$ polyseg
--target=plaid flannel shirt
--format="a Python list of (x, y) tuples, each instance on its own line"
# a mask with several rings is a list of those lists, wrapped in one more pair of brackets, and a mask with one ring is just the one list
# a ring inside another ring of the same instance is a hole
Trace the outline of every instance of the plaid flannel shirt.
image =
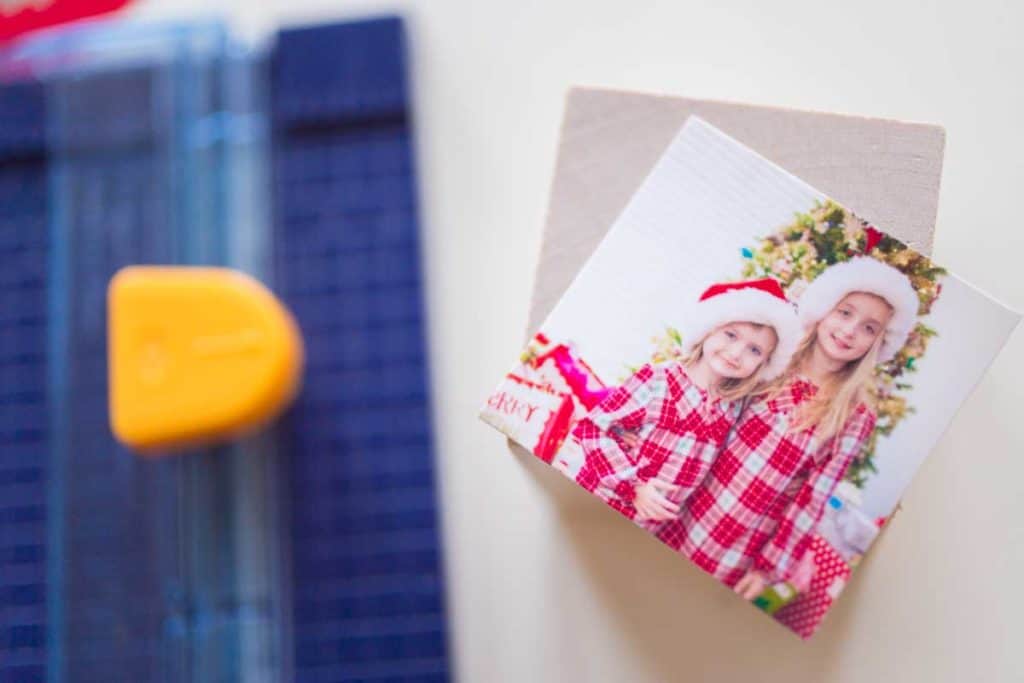
[(777, 398), (755, 400), (740, 419), (733, 435), (713, 464), (709, 474), (682, 507), (680, 518), (664, 524), (658, 530), (659, 538), (688, 557), (705, 570), (732, 587), (751, 568), (764, 572), (771, 583), (789, 580), (811, 542), (816, 525), (830, 496), (844, 475), (851, 461), (862, 453), (875, 425), (876, 416), (865, 404), (858, 405), (838, 434), (819, 445), (813, 429), (787, 433), (795, 408), (815, 395), (816, 385), (798, 378)]
[[(577, 482), (631, 519), (638, 513), (633, 505), (637, 486), (653, 479), (681, 487), (665, 497), (681, 503), (704, 477), (735, 416), (731, 402), (708, 396), (707, 392), (694, 384), (679, 363), (658, 366), (646, 365), (611, 393), (576, 425), (573, 434), (582, 447), (586, 459), (576, 478)], [(636, 432), (640, 442), (632, 449), (626, 448), (620, 436), (626, 431)], [(645, 526), (657, 526), (660, 522), (646, 522)]]

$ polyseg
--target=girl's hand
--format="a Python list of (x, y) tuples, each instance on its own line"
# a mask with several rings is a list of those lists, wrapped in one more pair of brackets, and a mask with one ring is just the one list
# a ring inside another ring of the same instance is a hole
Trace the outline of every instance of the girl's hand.
[(637, 446), (640, 441), (639, 437), (636, 433), (629, 431), (623, 431), (621, 434), (621, 439), (628, 449), (627, 452), (631, 452)]
[(636, 520), (643, 521), (666, 521), (676, 518), (681, 507), (667, 498), (666, 494), (676, 491), (681, 487), (667, 484), (656, 480), (652, 480), (636, 487), (633, 504), (637, 511)]
[(766, 576), (760, 572), (751, 570), (746, 573), (734, 587), (734, 592), (740, 595), (747, 600), (753, 600), (762, 593), (768, 582)]

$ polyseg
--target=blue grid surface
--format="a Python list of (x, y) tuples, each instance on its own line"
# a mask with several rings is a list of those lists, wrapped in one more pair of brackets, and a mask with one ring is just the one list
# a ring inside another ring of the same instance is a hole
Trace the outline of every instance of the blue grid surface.
[(307, 683), (365, 680), (447, 680), (448, 672), (444, 599), (428, 395), (416, 208), (401, 21), (385, 19), (281, 32), (272, 60), (276, 285), (296, 316), (308, 345), (305, 387), (287, 420), (291, 494), (295, 680)]
[[(244, 199), (226, 199), (230, 163), (251, 163), (260, 152), (226, 153), (226, 92), (240, 95), (222, 60), (190, 61), (185, 52), (159, 47), (202, 43), (215, 51), (226, 47), (215, 30), (181, 28), (152, 33), (154, 53), (182, 57), (110, 68), (88, 66), (47, 81), (0, 85), (0, 541), (0, 681), (224, 681), (279, 670), (295, 681), (447, 680), (449, 673), (422, 311), (417, 218), (401, 22), (388, 19), (284, 31), (270, 57), (273, 144), (274, 283), (302, 325), (307, 347), (306, 387), (280, 430), (287, 481), (272, 497), (290, 511), (282, 534), (290, 580), (275, 588), (275, 558), (268, 558), (257, 590), (252, 566), (240, 579), (237, 531), (254, 534), (247, 547), (276, 551), (275, 543), (259, 546), (257, 525), (278, 534), (275, 520), (238, 516), (254, 471), (245, 461), (259, 456), (242, 443), (164, 460), (141, 459), (126, 452), (110, 436), (106, 402), (106, 284), (117, 268), (133, 263), (224, 263), (234, 210), (244, 214)], [(274, 637), (291, 645), (285, 663), (275, 661)], [(277, 601), (292, 606), (282, 622), (275, 614)]]
[(48, 256), (46, 143), (44, 133), (45, 89), (38, 83), (27, 82), (0, 87), (0, 292), (0, 681), (14, 683), (44, 682), (46, 675), (46, 488), (48, 428), (47, 395), (47, 302), (46, 273)]

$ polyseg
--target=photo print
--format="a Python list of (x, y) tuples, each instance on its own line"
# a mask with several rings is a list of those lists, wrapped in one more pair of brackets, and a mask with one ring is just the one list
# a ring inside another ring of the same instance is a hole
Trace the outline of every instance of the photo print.
[(871, 223), (698, 118), (690, 117), (481, 411), (480, 417), (801, 637), (810, 638), (896, 506), (914, 474), (1018, 322), (1019, 316)]

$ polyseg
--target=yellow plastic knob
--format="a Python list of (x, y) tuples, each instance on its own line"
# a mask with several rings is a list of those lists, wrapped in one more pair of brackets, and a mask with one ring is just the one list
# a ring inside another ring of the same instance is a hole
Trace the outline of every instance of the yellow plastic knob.
[(181, 448), (228, 440), (261, 427), (283, 411), (298, 391), (303, 360), (302, 339), (295, 321), (283, 304), (263, 285), (243, 273), (224, 268), (137, 266), (122, 269), (111, 279), (108, 290), (109, 411), (113, 434), (120, 442), (142, 453), (153, 454)]

